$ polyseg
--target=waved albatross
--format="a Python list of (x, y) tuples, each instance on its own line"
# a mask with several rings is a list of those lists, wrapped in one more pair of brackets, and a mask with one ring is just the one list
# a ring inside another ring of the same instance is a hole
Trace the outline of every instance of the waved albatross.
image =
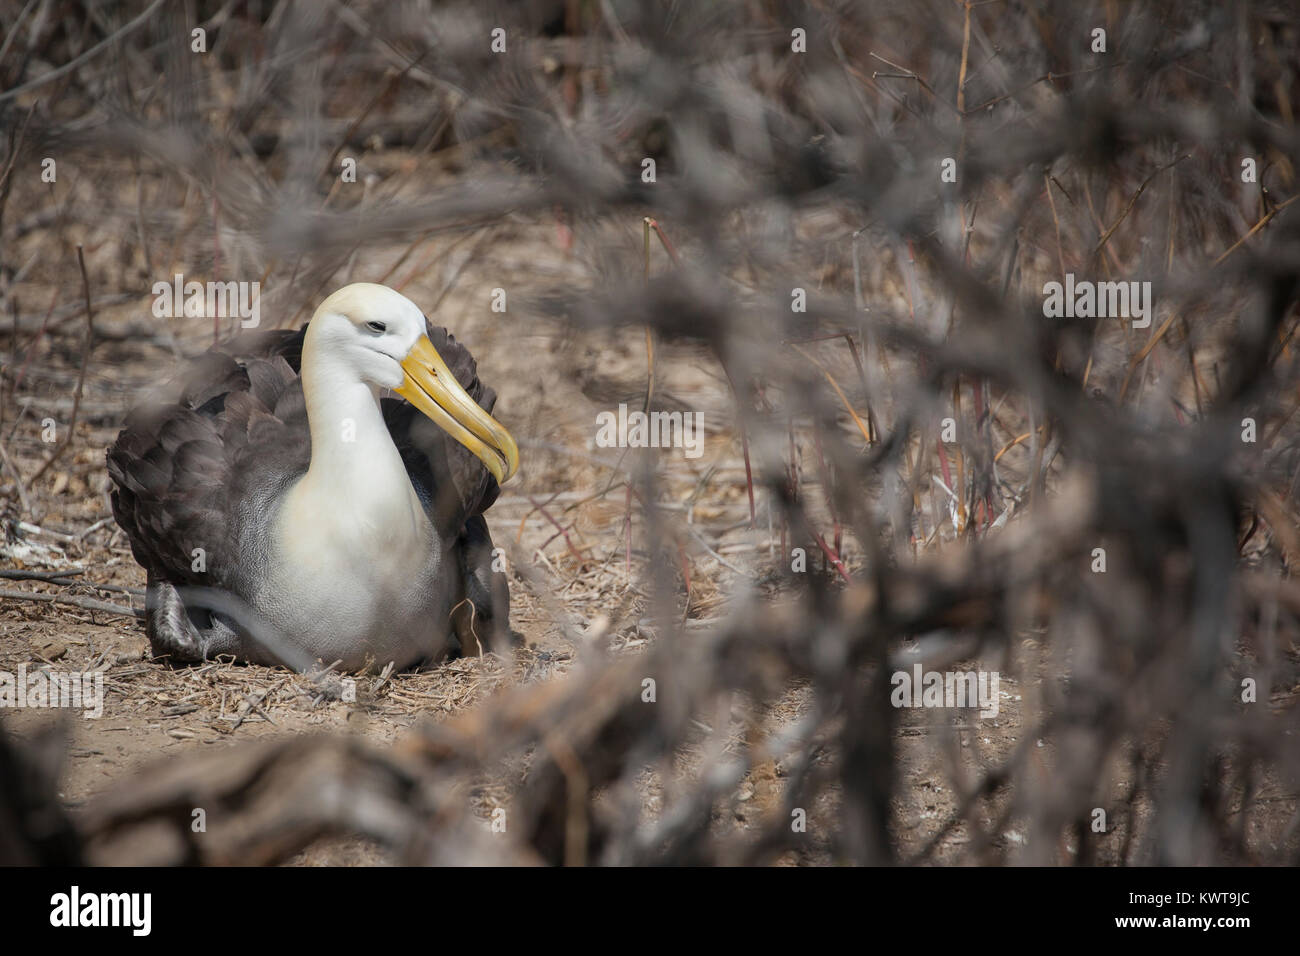
[[(309, 669), (316, 660), (354, 670), (370, 662), (404, 667), (445, 656), (454, 633), (464, 651), (474, 654), (509, 635), (506, 575), (492, 572), (492, 543), (482, 514), (518, 467), (518, 448), (509, 433), (490, 414), (497, 396), (477, 379), (475, 359), (444, 329), (432, 326), (410, 299), (382, 285), (356, 283), (329, 295), (302, 330), (247, 333), (194, 359), (163, 399), (134, 409), (107, 456), (113, 511), (147, 577), (147, 630), (154, 654), (185, 662), (232, 654), (239, 660)], [(403, 398), (380, 398), (383, 388)]]

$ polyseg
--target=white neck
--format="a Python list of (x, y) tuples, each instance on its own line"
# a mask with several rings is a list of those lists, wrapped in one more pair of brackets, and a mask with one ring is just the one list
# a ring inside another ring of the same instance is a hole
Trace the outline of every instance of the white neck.
[(349, 546), (355, 560), (365, 560), (370, 549), (393, 554), (426, 547), (432, 530), (381, 414), (376, 388), (360, 380), (355, 369), (335, 353), (314, 349), (309, 335), (302, 357), (302, 379), (312, 446), (310, 469), (286, 495), (279, 522), (283, 537), (298, 552), (327, 543)]

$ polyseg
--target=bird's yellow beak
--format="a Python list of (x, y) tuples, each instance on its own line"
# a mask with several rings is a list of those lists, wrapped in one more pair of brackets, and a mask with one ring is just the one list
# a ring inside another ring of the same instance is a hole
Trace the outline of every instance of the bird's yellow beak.
[(519, 457), (516, 442), (505, 428), (477, 404), (457, 381), (427, 336), (421, 336), (401, 364), (405, 374), (404, 382), (396, 391), (481, 460), (501, 485), (517, 472)]

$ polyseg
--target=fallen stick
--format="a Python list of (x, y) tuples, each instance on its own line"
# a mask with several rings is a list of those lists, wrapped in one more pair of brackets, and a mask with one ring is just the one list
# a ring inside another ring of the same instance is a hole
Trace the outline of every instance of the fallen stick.
[(15, 580), (39, 580), (45, 582), (64, 584), (74, 583), (62, 579), (84, 573), (84, 569), (80, 568), (69, 569), (47, 572), (24, 570), (0, 570), (0, 578)]
[(137, 609), (84, 597), (0, 589), (0, 599), (24, 600), (69, 605), (92, 611), (97, 611), (131, 617), (143, 620), (147, 613), (142, 609)]

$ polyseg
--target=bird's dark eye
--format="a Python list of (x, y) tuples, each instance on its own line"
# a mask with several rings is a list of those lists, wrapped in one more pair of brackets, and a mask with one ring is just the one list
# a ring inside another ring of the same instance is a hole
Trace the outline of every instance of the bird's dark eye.
[(374, 333), (381, 334), (386, 331), (386, 326), (383, 322), (371, 321), (366, 323), (367, 329)]

